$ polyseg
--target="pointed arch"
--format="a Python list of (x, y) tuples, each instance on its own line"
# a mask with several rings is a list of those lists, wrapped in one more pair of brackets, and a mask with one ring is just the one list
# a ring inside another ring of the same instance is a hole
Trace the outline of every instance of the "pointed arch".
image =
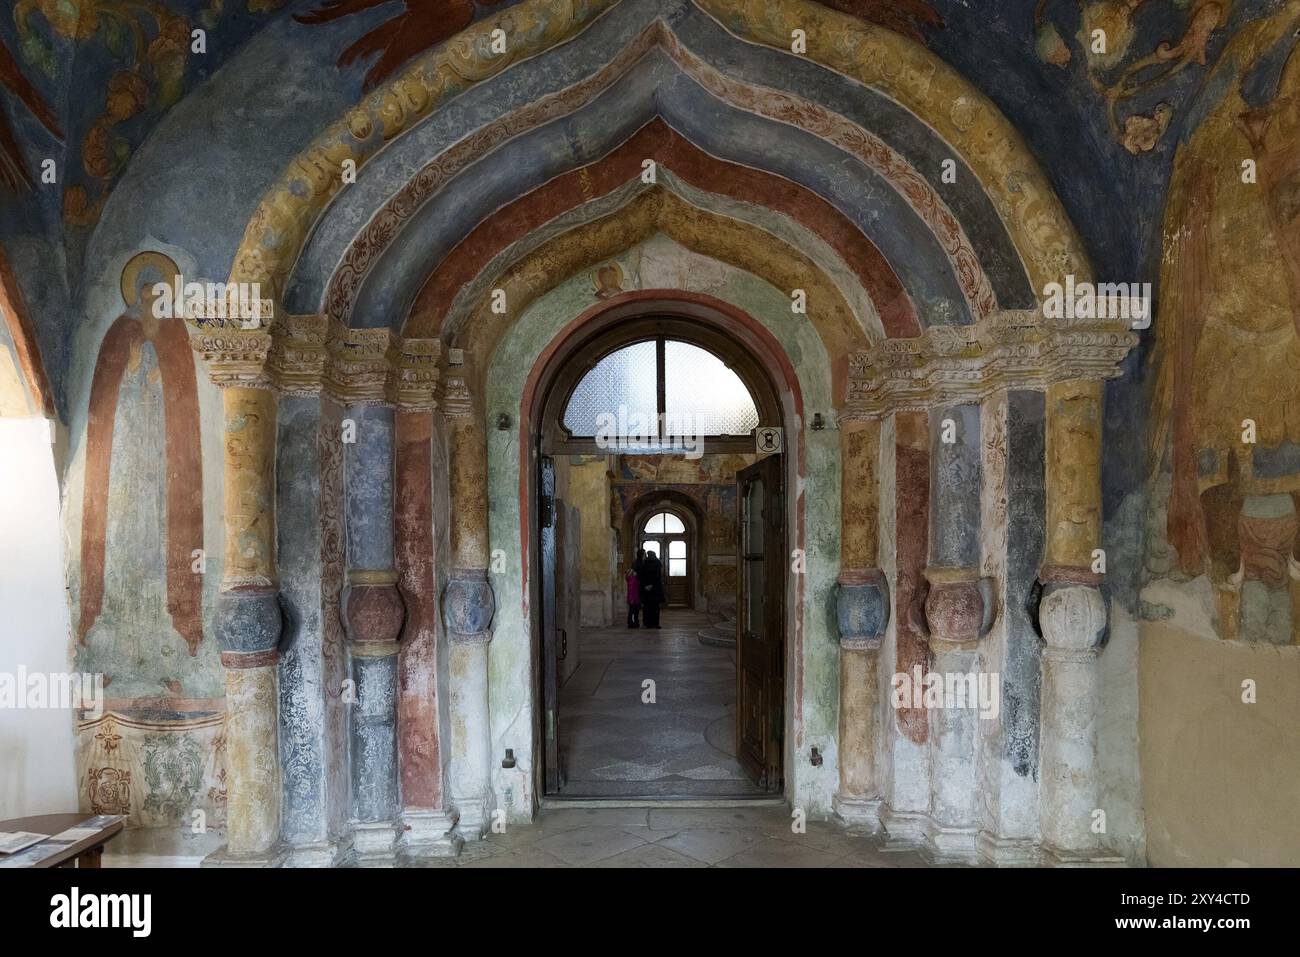
[[(696, 7), (740, 41), (783, 51), (795, 26), (807, 31), (810, 61), (890, 98), (945, 140), (995, 208), (1035, 290), (1068, 274), (1087, 279), (1090, 270), (1075, 232), (1028, 147), (1008, 121), (984, 95), (924, 47), (898, 35), (804, 0), (776, 0), (762, 5), (736, 0), (660, 0), (658, 23), (688, 17)], [(385, 145), (461, 94), (519, 62), (555, 48), (592, 27), (614, 6), (609, 1), (575, 5), (559, 0), (528, 0), (501, 16), (483, 20), (425, 56), (330, 127), (294, 161), (264, 198), (250, 221), (234, 261), (230, 280), (262, 283), (265, 291), (279, 298), (314, 224), (339, 187), (337, 171), (344, 158), (363, 166)], [(486, 39), (493, 28), (506, 30), (509, 53), (491, 57)]]
[[(579, 272), (618, 254), (660, 231), (689, 249), (752, 273), (782, 290), (805, 288), (811, 304), (807, 317), (817, 331), (833, 365), (837, 402), (842, 397), (849, 353), (857, 332), (850, 308), (822, 270), (804, 254), (759, 229), (696, 208), (660, 187), (635, 197), (613, 213), (559, 235), (518, 260), (495, 265), (481, 277), (482, 296), (450, 325), (444, 323), (442, 338), (464, 349), (471, 374), (481, 376), (495, 347), (531, 302)], [(503, 315), (492, 308), (492, 290), (502, 289), (511, 308)], [(430, 336), (436, 331), (418, 327), (407, 330), (409, 336)]]
[(613, 191), (641, 175), (645, 159), (653, 159), (660, 169), (701, 190), (774, 211), (799, 223), (833, 249), (869, 298), (886, 337), (917, 335), (921, 330), (914, 304), (877, 246), (832, 205), (796, 182), (712, 157), (657, 118), (640, 129), (622, 145), (594, 163), (558, 177), (495, 212), (472, 231), (431, 272), (418, 293), (407, 322), (413, 328), (438, 329), (460, 295), (495, 257), (525, 235), (556, 221), (560, 215)]

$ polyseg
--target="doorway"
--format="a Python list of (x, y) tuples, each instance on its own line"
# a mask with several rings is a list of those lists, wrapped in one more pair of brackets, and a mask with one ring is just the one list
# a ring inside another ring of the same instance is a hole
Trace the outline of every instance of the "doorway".
[(636, 546), (648, 555), (653, 554), (661, 561), (664, 586), (664, 605), (670, 608), (690, 608), (694, 606), (694, 563), (687, 526), (682, 516), (670, 511), (657, 511), (643, 522)]
[[(782, 407), (765, 369), (734, 337), (682, 316), (650, 315), (625, 319), (586, 337), (555, 362), (537, 412), (532, 481), (534, 630), (541, 707), (539, 794), (566, 798), (671, 799), (763, 797), (783, 792), (786, 597), (784, 455), (757, 452), (755, 429), (782, 428)], [(662, 616), (659, 630), (628, 627), (628, 574), (639, 547), (662, 562)], [(588, 575), (600, 575), (599, 555), (608, 555), (606, 615), (599, 623), (572, 596), (589, 591)], [(594, 472), (607, 477), (607, 485), (592, 484)]]

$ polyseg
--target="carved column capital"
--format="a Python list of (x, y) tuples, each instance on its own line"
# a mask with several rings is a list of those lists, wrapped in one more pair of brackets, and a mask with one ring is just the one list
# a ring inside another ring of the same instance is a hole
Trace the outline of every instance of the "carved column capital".
[(387, 328), (356, 329), (347, 327), (337, 320), (330, 320), (327, 344), (328, 360), (325, 376), (325, 387), (329, 394), (344, 405), (369, 404), (383, 404), (386, 400), (386, 387), (389, 375), (390, 355), (394, 337)]
[(1042, 391), (1058, 383), (1076, 380), (1100, 381), (1121, 375), (1119, 364), (1139, 340), (1127, 322), (1115, 320), (1045, 318), (1039, 310), (1001, 310), (972, 325), (936, 325), (916, 337), (880, 340), (872, 348), (850, 355), (848, 395), (840, 416), (845, 420), (879, 417), (893, 410), (928, 409), (951, 404), (977, 403), (998, 391), (1031, 389)]
[(447, 370), (445, 381), (445, 387), (442, 398), (442, 407), (445, 417), (463, 419), (472, 416), (474, 405), (474, 397), (469, 384), (469, 376), (465, 367), (452, 367)]
[(281, 393), (291, 395), (318, 395), (322, 388), (328, 358), (327, 343), (329, 326), (327, 317), (320, 315), (284, 315), (271, 329), (272, 344), (267, 364), (269, 376)]
[(266, 364), (272, 345), (271, 324), (258, 320), (245, 321), (235, 318), (204, 318), (188, 321), (191, 346), (206, 367), (211, 381), (219, 387), (271, 388), (273, 383)]
[(442, 345), (439, 339), (414, 339), (402, 338), (397, 342), (395, 358), (387, 385), (388, 397), (399, 410), (408, 412), (432, 410), (438, 407), (441, 372), (439, 364), (442, 357)]

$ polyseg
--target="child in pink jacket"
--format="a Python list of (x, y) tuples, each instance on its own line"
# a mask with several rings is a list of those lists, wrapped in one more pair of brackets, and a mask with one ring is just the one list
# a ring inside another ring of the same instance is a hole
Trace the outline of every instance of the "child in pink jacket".
[(637, 559), (627, 571), (625, 577), (627, 588), (628, 615), (627, 628), (639, 628), (640, 603), (639, 570), (644, 554), (644, 549), (639, 549), (637, 553)]

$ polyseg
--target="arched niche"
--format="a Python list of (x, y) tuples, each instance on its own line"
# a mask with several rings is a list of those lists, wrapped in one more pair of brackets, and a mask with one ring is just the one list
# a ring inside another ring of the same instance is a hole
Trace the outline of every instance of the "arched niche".
[[(690, 607), (696, 610), (707, 610), (709, 597), (705, 592), (704, 572), (707, 554), (706, 519), (699, 502), (680, 490), (660, 488), (649, 490), (635, 499), (624, 512), (621, 529), (622, 565), (619, 571), (621, 576), (634, 560), (645, 523), (660, 512), (665, 512), (678, 518), (683, 524), (692, 549), (689, 557), (693, 564), (688, 570), (691, 582)], [(665, 560), (665, 576), (669, 572)]]

